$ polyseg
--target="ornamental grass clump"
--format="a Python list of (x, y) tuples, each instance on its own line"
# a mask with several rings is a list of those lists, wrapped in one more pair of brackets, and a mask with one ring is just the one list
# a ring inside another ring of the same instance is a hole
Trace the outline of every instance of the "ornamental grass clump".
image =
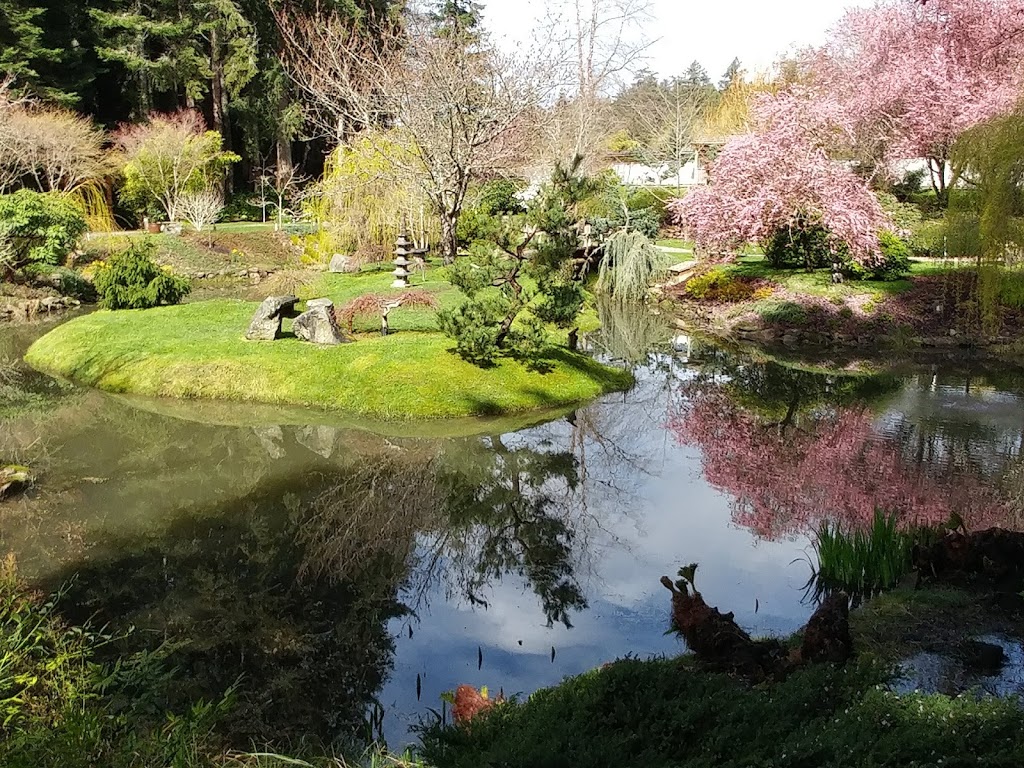
[(152, 257), (154, 246), (151, 242), (145, 241), (139, 244), (132, 244), (124, 251), (116, 255), (95, 273), (95, 285), (103, 307), (111, 310), (134, 309), (146, 309), (161, 305), (179, 304), (191, 289), (190, 282), (185, 278), (176, 275), (156, 264)]

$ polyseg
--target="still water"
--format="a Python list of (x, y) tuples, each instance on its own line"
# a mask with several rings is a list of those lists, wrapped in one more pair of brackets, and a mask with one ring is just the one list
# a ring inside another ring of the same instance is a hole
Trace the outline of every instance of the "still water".
[[(1016, 523), (1024, 498), (1024, 372), (967, 361), (907, 365), (871, 375), (830, 373), (767, 361), (672, 337), (664, 328), (607, 323), (613, 331), (592, 341), (595, 350), (636, 369), (637, 387), (565, 413), (545, 414), (543, 423), (482, 422), (401, 427), (344, 422), (322, 412), (123, 398), (71, 387), (24, 370), (0, 385), (0, 459), (30, 462), (41, 476), (30, 495), (0, 505), (0, 546), (16, 555), (22, 574), (46, 590), (63, 590), (67, 618), (128, 633), (118, 647), (164, 649), (180, 671), (172, 696), (210, 698), (238, 684), (230, 735), (239, 747), (382, 733), (394, 748), (415, 740), (415, 723), (442, 708), (441, 694), (465, 683), (523, 695), (619, 657), (679, 653), (680, 641), (666, 634), (669, 596), (658, 579), (698, 561), (697, 585), (709, 602), (735, 612), (737, 621), (754, 634), (785, 634), (801, 626), (813, 609), (803, 593), (814, 562), (812, 535), (825, 521), (853, 527), (871, 518), (876, 504), (899, 511), (906, 521), (945, 522), (954, 510), (973, 526)], [(16, 360), (45, 326), (0, 330), (0, 362)]]

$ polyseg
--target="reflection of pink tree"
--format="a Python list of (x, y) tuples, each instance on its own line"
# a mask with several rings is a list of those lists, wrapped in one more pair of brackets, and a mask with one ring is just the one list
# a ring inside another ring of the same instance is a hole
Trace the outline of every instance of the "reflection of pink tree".
[(897, 512), (903, 525), (937, 525), (947, 522), (954, 511), (973, 529), (996, 523), (1006, 512), (998, 496), (977, 477), (970, 475), (935, 475), (907, 463), (897, 446), (879, 439), (873, 431), (871, 413), (861, 406), (830, 409), (788, 418), (783, 424), (768, 424), (738, 406), (725, 392), (694, 389), (688, 402), (670, 421), (670, 428), (682, 444), (699, 447), (703, 454), (703, 471), (708, 483), (734, 496), (733, 521), (770, 540), (815, 530), (826, 520), (849, 528), (870, 524), (876, 507)]

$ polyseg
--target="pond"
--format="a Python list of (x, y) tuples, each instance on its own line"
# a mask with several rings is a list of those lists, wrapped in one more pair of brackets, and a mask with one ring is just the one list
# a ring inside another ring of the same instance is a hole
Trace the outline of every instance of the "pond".
[[(594, 351), (636, 369), (637, 387), (528, 426), (496, 422), (461, 423), (447, 438), (436, 427), (399, 428), (340, 422), (323, 412), (129, 399), (68, 386), (24, 370), (0, 385), (0, 457), (34, 465), (40, 481), (29, 495), (0, 504), (2, 551), (15, 553), (21, 573), (44, 590), (62, 589), (65, 615), (119, 633), (118, 649), (163, 648), (180, 671), (171, 695), (187, 700), (212, 697), (237, 684), (229, 734), (237, 746), (384, 735), (393, 748), (415, 740), (414, 725), (442, 708), (442, 694), (464, 683), (522, 695), (625, 655), (679, 654), (682, 642), (667, 633), (669, 596), (658, 580), (690, 562), (700, 563), (695, 582), (709, 603), (734, 612), (739, 623), (754, 634), (789, 634), (814, 610), (805, 590), (816, 558), (810, 540), (825, 521), (853, 527), (871, 519), (876, 505), (899, 511), (903, 520), (941, 524), (958, 512), (969, 526), (1016, 523), (1024, 499), (1024, 371), (960, 359), (901, 365), (870, 374), (829, 372), (758, 358), (673, 334), (655, 321), (605, 317), (607, 331), (589, 341)], [(0, 329), (0, 363), (17, 359), (46, 326)]]

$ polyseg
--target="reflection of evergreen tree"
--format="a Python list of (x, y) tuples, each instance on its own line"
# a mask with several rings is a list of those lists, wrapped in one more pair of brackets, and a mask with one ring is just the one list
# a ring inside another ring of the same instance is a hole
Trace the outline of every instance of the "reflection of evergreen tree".
[(483, 602), (477, 594), (487, 583), (507, 573), (516, 573), (525, 579), (539, 597), (549, 626), (557, 621), (571, 627), (570, 613), (587, 608), (586, 600), (576, 579), (573, 561), (574, 531), (565, 513), (564, 502), (571, 497), (578, 484), (576, 459), (571, 453), (538, 451), (526, 447), (508, 448), (497, 435), (488, 439), (490, 451), (473, 453), (444, 471), (444, 484), (448, 490), (448, 521), (452, 529), (477, 533), (481, 541), (477, 552), (463, 575), (465, 593), (472, 601)]
[(237, 702), (227, 727), (229, 740), (237, 747), (307, 738), (328, 742), (351, 739), (363, 722), (364, 713), (383, 683), (392, 661), (393, 641), (386, 629), (387, 621), (403, 611), (397, 600), (398, 584), (377, 578), (377, 572), (395, 573), (386, 566), (387, 553), (380, 552), (345, 580), (299, 573), (305, 557), (300, 533), (311, 508), (310, 501), (332, 479), (323, 476), (318, 482), (303, 478), (260, 489), (241, 501), (177, 519), (151, 538), (105, 541), (102, 553), (73, 568), (75, 578), (67, 602), (71, 622), (93, 621), (117, 629), (138, 627), (110, 651), (152, 649), (166, 641), (177, 674), (167, 703), (215, 699), (238, 680)]
[(483, 539), (475, 561), (465, 575), (465, 592), (472, 600), (490, 580), (501, 578), (504, 572), (518, 573), (539, 596), (549, 625), (559, 622), (571, 628), (570, 611), (586, 609), (588, 603), (575, 577), (572, 560), (573, 530), (565, 515), (558, 515), (562, 501), (556, 495), (562, 491), (563, 499), (569, 497), (579, 482), (576, 459), (569, 453), (545, 453), (522, 447), (510, 450), (498, 436), (488, 438), (490, 451), (475, 456), (476, 461), (445, 472), (445, 485), (450, 488), (447, 510), (452, 528), (479, 531)]

